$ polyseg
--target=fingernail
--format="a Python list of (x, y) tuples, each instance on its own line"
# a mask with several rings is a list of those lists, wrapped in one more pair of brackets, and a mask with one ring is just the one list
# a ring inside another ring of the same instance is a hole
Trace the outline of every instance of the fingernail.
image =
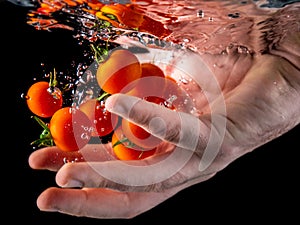
[(119, 103), (120, 104), (116, 104), (116, 103), (118, 96), (111, 96), (107, 98), (105, 102), (105, 106), (108, 111), (118, 114), (123, 114), (125, 111), (123, 105)]
[(83, 183), (79, 181), (75, 180), (70, 180), (62, 187), (69, 187), (67, 188), (76, 187), (83, 187)]
[(112, 110), (114, 104), (113, 103), (113, 96), (109, 96), (105, 101), (105, 108), (110, 111)]
[(105, 104), (106, 109), (109, 111), (118, 115), (128, 117), (129, 114), (134, 105), (141, 99), (133, 96), (128, 96), (124, 94), (114, 94), (106, 99)]

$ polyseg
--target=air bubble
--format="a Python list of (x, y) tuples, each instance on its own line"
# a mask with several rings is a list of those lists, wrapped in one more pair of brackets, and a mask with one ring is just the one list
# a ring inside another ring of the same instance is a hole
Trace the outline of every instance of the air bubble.
[(22, 93), (21, 96), (22, 99), (29, 100), (31, 98), (29, 96), (24, 93)]
[(81, 135), (81, 139), (86, 140), (88, 140), (90, 137), (91, 136), (87, 134), (89, 133), (82, 133)]
[(63, 158), (63, 163), (65, 164), (70, 163), (74, 163), (79, 161), (79, 160), (76, 156), (74, 159), (70, 159), (66, 157)]
[(239, 18), (240, 16), (241, 15), (237, 12), (235, 13), (230, 13), (229, 12), (228, 17), (235, 19), (235, 18)]
[(199, 116), (203, 114), (204, 113), (200, 111), (195, 107), (193, 107), (190, 111), (191, 114), (195, 116)]
[(47, 90), (47, 91), (53, 98), (58, 100), (61, 99), (61, 93), (60, 89), (56, 87), (50, 86)]
[(202, 18), (204, 17), (204, 11), (203, 10), (199, 10), (197, 13), (197, 17)]
[(188, 84), (189, 82), (186, 78), (182, 77), (180, 77), (179, 80), (180, 83), (184, 84)]

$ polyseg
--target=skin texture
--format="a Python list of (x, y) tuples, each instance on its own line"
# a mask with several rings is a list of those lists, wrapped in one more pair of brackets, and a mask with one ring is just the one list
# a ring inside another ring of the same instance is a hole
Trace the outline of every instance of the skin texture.
[[(222, 91), (221, 97), (218, 93), (218, 86), (201, 84), (201, 87), (206, 87), (204, 96), (196, 90), (190, 93), (197, 97), (196, 106), (202, 111), (199, 115), (195, 116), (170, 110), (125, 94), (115, 94), (107, 99), (106, 106), (108, 110), (140, 125), (154, 135), (166, 141), (161, 146), (160, 154), (143, 160), (129, 162), (127, 170), (123, 170), (122, 164), (110, 154), (111, 150), (110, 144), (100, 145), (87, 145), (80, 152), (72, 153), (63, 152), (55, 147), (50, 147), (37, 150), (30, 155), (29, 164), (33, 169), (44, 169), (56, 172), (56, 184), (64, 188), (52, 187), (43, 191), (36, 201), (40, 210), (47, 211), (54, 211), (72, 215), (96, 218), (132, 218), (152, 208), (171, 197), (180, 191), (192, 185), (198, 184), (212, 177), (235, 160), (283, 134), (298, 125), (300, 121), (300, 36), (299, 31), (295, 32), (290, 31), (280, 42), (279, 46), (268, 54), (261, 54), (253, 56), (239, 54), (234, 48), (226, 55), (202, 54), (201, 58), (214, 74)], [(225, 119), (226, 124), (222, 141), (210, 163), (203, 169), (199, 167), (203, 155), (207, 153), (206, 148), (211, 134), (217, 139), (224, 127), (212, 122), (212, 114), (217, 121)], [(169, 157), (174, 156), (175, 152), (186, 162), (182, 165), (171, 165), (166, 163)], [(161, 162), (166, 168), (170, 168), (175, 173), (167, 174), (168, 170), (163, 170), (158, 174), (151, 170), (150, 166)], [(137, 167), (133, 170), (132, 166), (142, 166), (150, 169), (140, 177)], [(161, 132), (160, 123), (153, 122), (153, 118), (158, 118), (165, 123), (165, 132)], [(77, 158), (77, 163), (64, 163), (62, 159), (66, 157), (71, 160)], [(222, 71), (214, 68), (215, 62), (226, 66)], [(186, 127), (193, 128), (199, 131), (191, 134)], [(180, 136), (189, 137), (189, 141), (181, 141)], [(224, 101), (226, 108), (225, 113), (220, 105)], [(204, 80), (200, 76), (206, 76), (199, 73), (199, 80)], [(222, 72), (224, 76), (217, 76)], [(196, 144), (191, 147), (190, 143)]]

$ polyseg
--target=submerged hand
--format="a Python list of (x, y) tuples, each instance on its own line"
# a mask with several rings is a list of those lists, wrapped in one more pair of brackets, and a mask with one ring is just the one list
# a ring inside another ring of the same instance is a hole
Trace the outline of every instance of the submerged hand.
[[(57, 172), (56, 181), (59, 187), (52, 187), (44, 191), (37, 200), (38, 207), (42, 210), (49, 211), (56, 211), (67, 214), (97, 218), (131, 218), (149, 210), (187, 187), (207, 180), (238, 158), (286, 132), (299, 124), (300, 120), (300, 37), (299, 30), (290, 30), (276, 47), (270, 49), (270, 54), (257, 55), (253, 57), (248, 54), (240, 54), (236, 49), (232, 49), (226, 54), (215, 55), (205, 54), (200, 56), (189, 53), (183, 56), (179, 67), (190, 75), (201, 89), (189, 88), (189, 94), (195, 101), (196, 114), (177, 112), (139, 99), (135, 97), (119, 94), (109, 97), (106, 103), (108, 109), (113, 112), (142, 126), (153, 134), (166, 141), (160, 145), (160, 154), (142, 160), (126, 162), (115, 159), (112, 155), (111, 144), (89, 145), (78, 152), (64, 152), (55, 147), (44, 148), (33, 152), (29, 159), (30, 166), (35, 169), (46, 169)], [(67, 161), (75, 161), (75, 163), (64, 163)]]
[[(196, 116), (171, 110), (140, 100), (135, 97), (118, 94), (111, 96), (107, 101), (107, 106), (109, 110), (142, 126), (155, 135), (168, 141), (161, 146), (161, 154), (142, 160), (125, 163), (114, 159), (110, 154), (111, 144), (89, 145), (77, 153), (65, 153), (54, 147), (37, 150), (30, 157), (29, 162), (32, 168), (39, 169), (47, 169), (57, 171), (56, 180), (58, 185), (65, 188), (52, 187), (44, 191), (38, 198), (38, 206), (41, 210), (52, 211), (57, 211), (68, 214), (98, 218), (131, 218), (148, 210), (164, 201), (183, 189), (194, 184), (207, 180), (234, 160), (284, 133), (299, 124), (300, 100), (300, 75), (299, 68), (282, 58), (276, 56), (262, 55), (254, 59), (247, 72), (242, 76), (243, 72), (228, 73), (227, 79), (218, 81), (222, 86), (222, 95), (218, 95), (217, 85), (208, 87), (205, 94), (209, 97), (209, 102), (205, 96), (200, 96), (197, 105), (201, 106), (202, 115)], [(79, 159), (76, 163), (64, 163), (62, 158)], [(202, 56), (209, 66), (211, 56)], [(164, 170), (157, 171), (156, 165), (163, 166)], [(228, 79), (235, 76), (239, 79)], [(82, 189), (71, 189), (78, 186)]]

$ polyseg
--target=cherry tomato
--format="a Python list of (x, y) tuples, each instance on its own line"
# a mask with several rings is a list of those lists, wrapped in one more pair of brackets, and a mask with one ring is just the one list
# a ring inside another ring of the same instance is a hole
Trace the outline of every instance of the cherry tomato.
[(70, 107), (63, 107), (54, 113), (50, 120), (49, 127), (50, 132), (53, 140), (56, 146), (63, 151), (76, 151), (80, 149), (86, 145), (89, 141), (91, 137), (92, 128), (92, 124), (90, 120), (85, 113), (77, 109)]
[(79, 109), (85, 113), (91, 121), (93, 125), (94, 129), (93, 128), (92, 136), (99, 136), (101, 137), (105, 136), (109, 134), (113, 131), (116, 126), (118, 122), (118, 116), (110, 113), (110, 112), (106, 110), (105, 106), (104, 101), (100, 101), (97, 99), (90, 99), (83, 103), (79, 106)]
[(166, 76), (166, 80), (164, 88), (164, 93), (163, 98), (167, 100), (166, 103), (170, 105), (172, 105), (172, 107), (178, 111), (186, 112), (190, 112), (193, 103), (191, 102), (193, 101), (190, 96), (190, 95), (185, 91), (189, 89), (185, 89), (184, 85), (179, 85), (175, 79), (169, 76)]
[(142, 73), (141, 65), (137, 57), (133, 53), (128, 50), (124, 49), (117, 49), (111, 53), (109, 57), (101, 64), (99, 66), (97, 70), (96, 78), (99, 85), (102, 90), (110, 94), (118, 93), (122, 91), (121, 90), (132, 82), (140, 78)]
[(27, 92), (26, 99), (27, 105), (31, 112), (38, 116), (45, 118), (48, 118), (52, 116), (56, 111), (62, 107), (63, 101), (62, 93), (61, 92), (58, 88), (54, 87), (50, 87), (48, 82), (44, 81), (40, 81), (31, 85)]
[(149, 62), (144, 62), (146, 63), (141, 63), (142, 74), (141, 77), (153, 76), (160, 77), (164, 78), (165, 76), (165, 75), (161, 68), (158, 66), (154, 64)]
[(142, 97), (150, 95), (155, 95), (159, 96), (162, 95), (163, 88), (165, 84), (165, 76), (163, 71), (156, 65), (152, 63), (141, 63), (141, 65), (142, 73), (140, 78), (134, 81), (128, 85), (121, 91), (124, 93), (135, 96)]
[(156, 96), (165, 100), (166, 101), (171, 101), (178, 104), (182, 104), (184, 100), (187, 96), (183, 89), (177, 84), (176, 80), (169, 76), (166, 76), (160, 67), (152, 63), (141, 63), (142, 70), (142, 74), (141, 78), (133, 82), (126, 88), (121, 91), (126, 94), (138, 97), (143, 98), (150, 96)]
[(112, 136), (112, 139), (113, 151), (116, 157), (120, 160), (140, 160), (146, 158), (155, 154), (156, 150), (156, 148), (150, 149), (151, 150), (146, 150), (142, 148), (132, 144), (122, 133), (121, 127), (118, 127), (115, 131)]

